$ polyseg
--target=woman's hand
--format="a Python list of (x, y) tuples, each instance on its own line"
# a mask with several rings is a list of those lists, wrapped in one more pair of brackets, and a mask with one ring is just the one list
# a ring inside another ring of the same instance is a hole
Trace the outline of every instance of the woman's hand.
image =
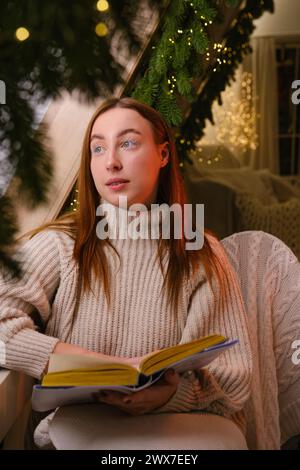
[(138, 392), (133, 393), (130, 395), (124, 395), (123, 393), (114, 391), (108, 391), (100, 392), (94, 395), (95, 400), (101, 402), (115, 406), (126, 413), (137, 416), (138, 415), (142, 415), (150, 412), (164, 405), (175, 394), (180, 378), (179, 374), (172, 370), (168, 370), (161, 379), (151, 386)]

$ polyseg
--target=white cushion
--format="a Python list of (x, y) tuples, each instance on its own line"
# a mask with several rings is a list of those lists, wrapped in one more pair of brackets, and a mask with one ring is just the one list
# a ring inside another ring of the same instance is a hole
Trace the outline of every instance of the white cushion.
[(89, 404), (63, 407), (57, 410), (51, 423), (49, 431), (51, 439), (55, 447), (60, 450), (64, 449), (68, 450), (75, 449), (83, 450), (118, 449), (123, 450), (132, 449), (136, 450), (143, 449), (234, 449), (247, 450), (246, 440), (238, 426), (230, 420), (220, 416), (209, 414), (203, 414), (198, 412), (149, 414), (138, 416), (131, 416), (112, 406), (105, 404)]
[(271, 173), (270, 180), (271, 182), (278, 201), (283, 202), (294, 197), (299, 198), (300, 200), (300, 179), (292, 176), (288, 177), (279, 176)]
[(236, 204), (239, 210), (240, 218), (240, 230), (259, 230), (274, 235), (285, 243), (294, 253), (300, 261), (300, 200), (294, 197), (286, 201), (275, 203), (266, 207), (257, 199), (246, 193), (239, 193), (236, 198)]
[(245, 192), (257, 198), (262, 204), (267, 205), (277, 202), (277, 200), (270, 177), (270, 173), (268, 169), (254, 170), (249, 167), (245, 167), (229, 169), (217, 169), (203, 170), (199, 171), (190, 165), (186, 165), (186, 174), (188, 179), (193, 183), (201, 183), (201, 181), (214, 181), (231, 188), (236, 192)]

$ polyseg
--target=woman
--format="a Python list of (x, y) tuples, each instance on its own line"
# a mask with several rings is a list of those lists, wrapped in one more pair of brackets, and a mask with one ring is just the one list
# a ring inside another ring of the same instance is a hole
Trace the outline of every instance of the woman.
[[(179, 343), (185, 343), (205, 335), (218, 333), (232, 339), (239, 338), (239, 344), (220, 356), (205, 370), (194, 370), (182, 375), (169, 374), (153, 386), (134, 394), (125, 402), (123, 395), (113, 393), (97, 398), (131, 415), (202, 410), (229, 418), (245, 431), (243, 407), (250, 393), (252, 366), (246, 315), (236, 277), (218, 240), (205, 229), (203, 248), (186, 250), (187, 240), (183, 229), (181, 238), (135, 239), (118, 237), (121, 228), (119, 214), (127, 215), (127, 209), (119, 206), (120, 196), (126, 198), (128, 208), (134, 204), (143, 204), (146, 210), (139, 212), (141, 216), (150, 214), (150, 223), (159, 209), (150, 210), (152, 204), (165, 204), (169, 207), (176, 203), (182, 208), (187, 201), (177, 159), (173, 136), (160, 114), (150, 107), (131, 98), (111, 99), (103, 103), (92, 116), (84, 138), (78, 184), (78, 210), (62, 217), (31, 232), (31, 237), (19, 251), (23, 256), (24, 276), (16, 282), (2, 281), (0, 287), (1, 305), (0, 338), (4, 343), (6, 352), (2, 366), (21, 371), (40, 379), (46, 371), (51, 353), (81, 354), (122, 359), (135, 365), (143, 354)], [(106, 219), (109, 230), (116, 229), (117, 237), (99, 237), (98, 223), (103, 221), (103, 213), (98, 222), (97, 209), (100, 203), (109, 208)], [(30, 316), (33, 309), (39, 311), (44, 331), (37, 331)], [(118, 184), (109, 181), (118, 178), (124, 181)], [(161, 224), (166, 219), (164, 211)], [(182, 228), (186, 222), (181, 218)]]

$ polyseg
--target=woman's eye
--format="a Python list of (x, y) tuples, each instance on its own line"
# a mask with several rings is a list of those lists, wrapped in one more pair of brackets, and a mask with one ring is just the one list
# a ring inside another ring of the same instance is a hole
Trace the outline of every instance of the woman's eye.
[(103, 147), (101, 146), (97, 146), (92, 149), (93, 153), (101, 153), (101, 150), (98, 149), (103, 149)]
[[(125, 141), (120, 145), (124, 148), (131, 148), (136, 146), (137, 144), (137, 142), (133, 140), (127, 140)], [(132, 144), (134, 145), (129, 145)]]

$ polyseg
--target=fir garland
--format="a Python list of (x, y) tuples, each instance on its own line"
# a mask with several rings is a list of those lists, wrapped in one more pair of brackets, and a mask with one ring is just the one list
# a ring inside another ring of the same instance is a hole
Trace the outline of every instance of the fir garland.
[(158, 110), (170, 125), (179, 126), (182, 122), (182, 114), (176, 99), (174, 91), (179, 95), (189, 101), (194, 101), (196, 97), (192, 84), (193, 77), (198, 77), (202, 69), (200, 61), (193, 60), (195, 54), (203, 54), (209, 48), (209, 41), (207, 33), (207, 28), (213, 21), (217, 13), (216, 9), (211, 6), (212, 2), (205, 0), (196, 0), (192, 2), (184, 0), (172, 0), (166, 18), (161, 36), (157, 45), (152, 46), (153, 52), (150, 58), (148, 68), (143, 77), (138, 83), (132, 94), (133, 97), (150, 105)]

